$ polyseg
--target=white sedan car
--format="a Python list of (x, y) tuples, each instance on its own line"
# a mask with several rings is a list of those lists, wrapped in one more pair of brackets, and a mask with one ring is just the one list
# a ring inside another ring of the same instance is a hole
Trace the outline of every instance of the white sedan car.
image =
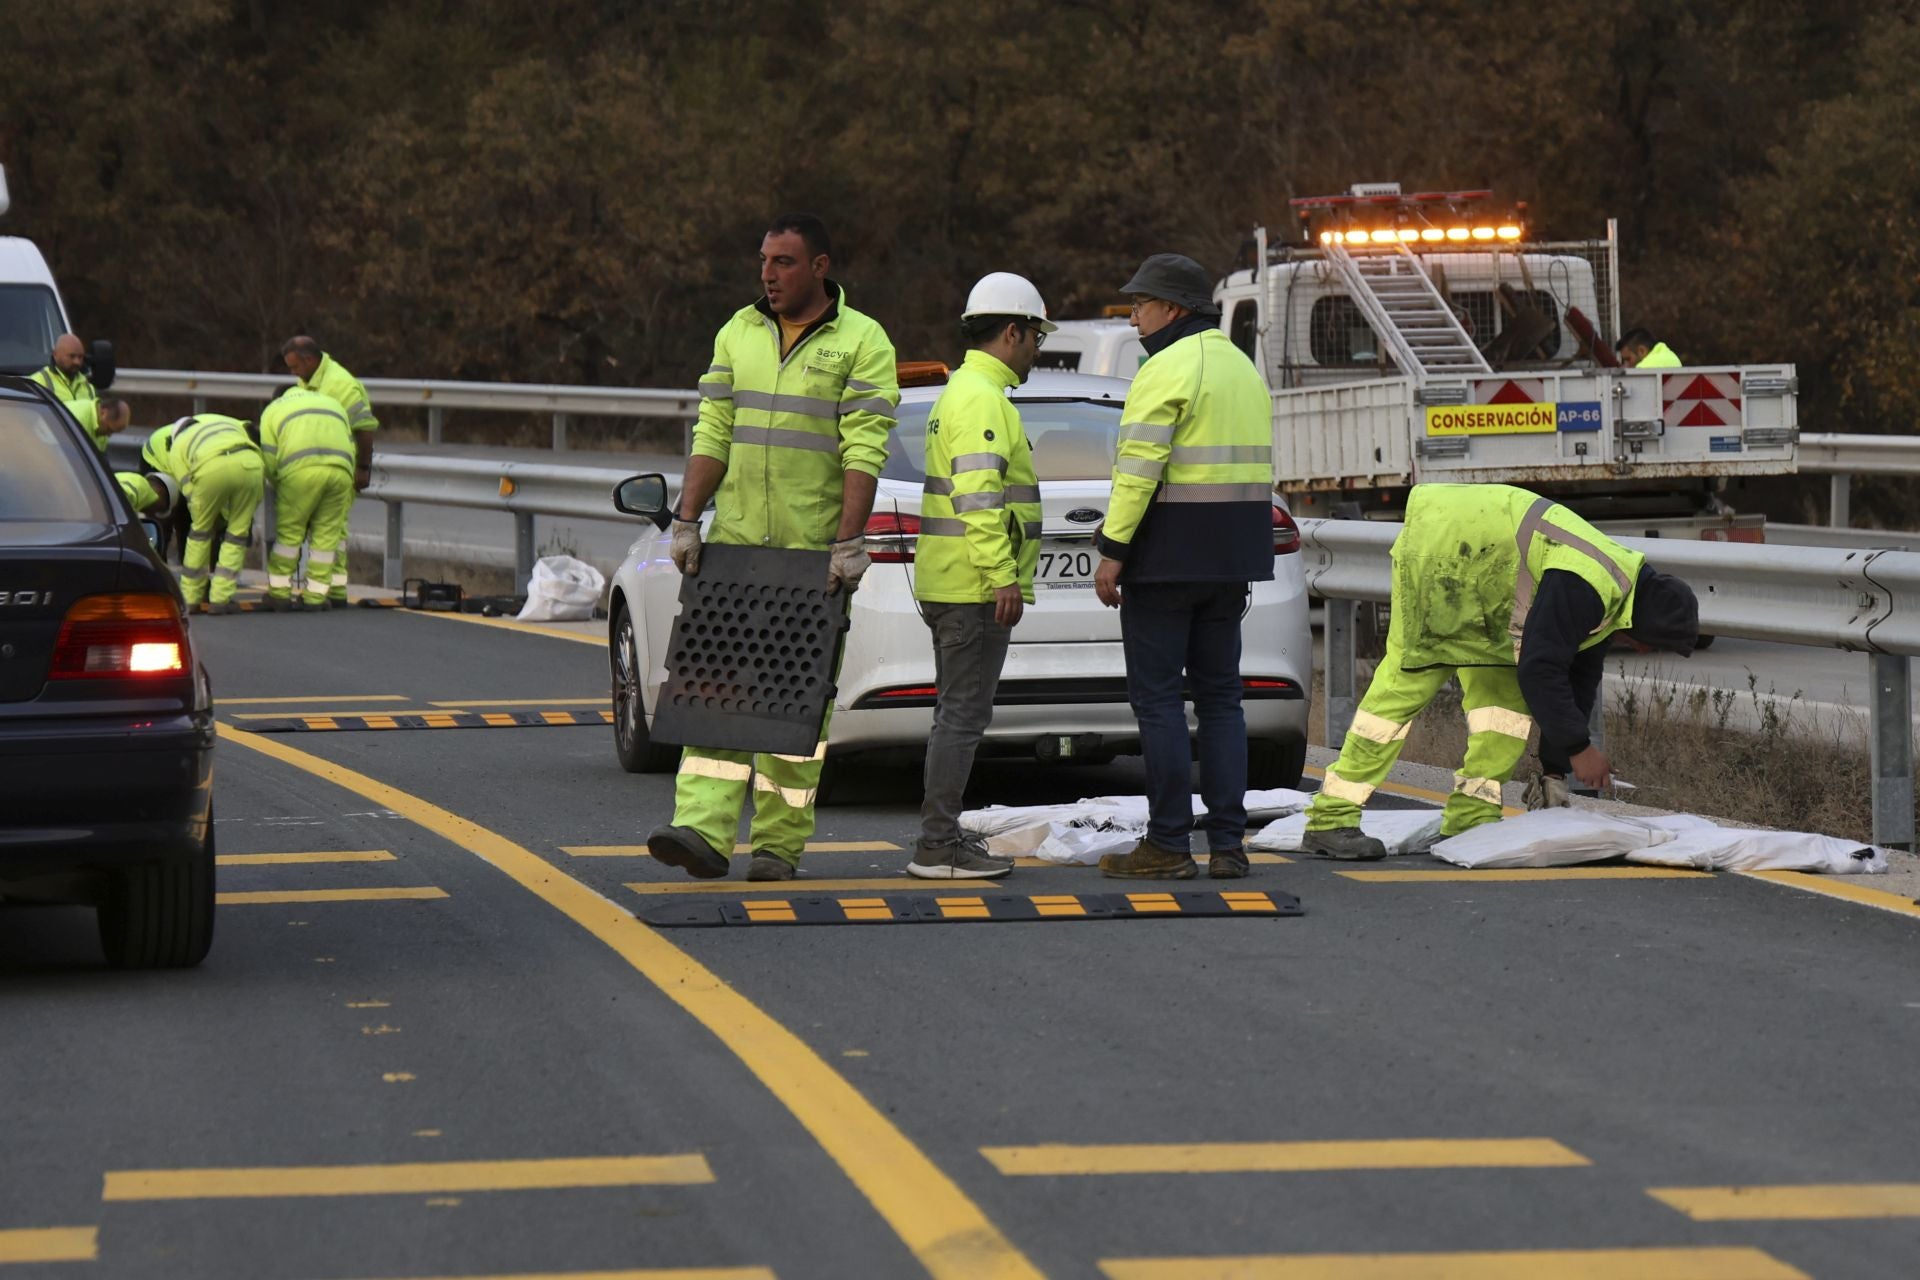
[[(1037, 599), (1014, 630), (981, 756), (1097, 762), (1140, 751), (1138, 726), (1127, 700), (1119, 612), (1100, 605), (1093, 590), (1093, 529), (1106, 512), (1127, 381), (1041, 370), (1011, 392), (1032, 445), (1042, 495), (1043, 539), (1035, 582)], [(872, 565), (855, 597), (829, 736), (830, 767), (858, 753), (925, 750), (935, 697), (933, 653), (911, 589), (921, 503), (926, 422), (940, 385), (905, 387), (867, 534)], [(615, 500), (620, 510), (650, 518), (611, 582), (607, 606), (617, 750), (622, 763), (631, 772), (665, 772), (676, 768), (679, 748), (651, 742), (648, 729), (665, 675), (664, 658), (679, 605), (680, 576), (668, 557), (668, 486), (660, 476), (643, 476), (624, 482)], [(1254, 583), (1243, 623), (1242, 674), (1252, 788), (1295, 786), (1304, 765), (1312, 651), (1297, 528), (1277, 498), (1273, 510), (1274, 580)]]

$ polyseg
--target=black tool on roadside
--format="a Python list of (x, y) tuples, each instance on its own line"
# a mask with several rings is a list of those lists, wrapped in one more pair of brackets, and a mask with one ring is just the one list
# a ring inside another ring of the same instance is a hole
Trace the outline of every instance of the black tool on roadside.
[(407, 579), (403, 585), (402, 602), (405, 607), (418, 610), (439, 611), (459, 611), (464, 591), (458, 583), (432, 582), (421, 578)]

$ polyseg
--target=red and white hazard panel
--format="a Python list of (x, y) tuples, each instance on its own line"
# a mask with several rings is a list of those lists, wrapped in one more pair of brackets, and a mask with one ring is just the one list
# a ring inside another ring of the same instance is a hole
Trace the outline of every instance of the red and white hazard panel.
[(1538, 379), (1493, 379), (1476, 379), (1473, 385), (1473, 403), (1477, 405), (1538, 404), (1547, 402), (1545, 381)]
[(1664, 420), (1667, 428), (1690, 427), (1718, 427), (1739, 428), (1742, 424), (1741, 376), (1738, 372), (1718, 373), (1685, 373), (1662, 375)]

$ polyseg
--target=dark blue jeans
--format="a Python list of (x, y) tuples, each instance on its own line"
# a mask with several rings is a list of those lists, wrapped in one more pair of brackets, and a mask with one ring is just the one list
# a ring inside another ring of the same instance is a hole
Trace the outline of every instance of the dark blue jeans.
[(1141, 731), (1149, 807), (1148, 840), (1164, 849), (1187, 852), (1194, 824), (1190, 785), (1193, 755), (1183, 702), (1190, 695), (1195, 711), (1201, 771), (1200, 794), (1208, 812), (1200, 823), (1212, 852), (1241, 848), (1246, 826), (1247, 741), (1241, 701), (1241, 618), (1247, 599), (1246, 583), (1144, 583), (1122, 585), (1121, 621), (1129, 699)]

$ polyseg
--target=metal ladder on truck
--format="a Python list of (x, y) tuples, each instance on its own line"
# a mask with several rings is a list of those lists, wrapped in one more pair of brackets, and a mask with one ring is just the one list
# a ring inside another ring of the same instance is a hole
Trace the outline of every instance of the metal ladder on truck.
[(1328, 244), (1325, 256), (1336, 268), (1348, 292), (1379, 339), (1387, 345), (1397, 366), (1422, 387), (1435, 377), (1459, 377), (1493, 373), (1490, 366), (1439, 291), (1418, 256), (1403, 243), (1364, 250), (1356, 255), (1340, 244)]

